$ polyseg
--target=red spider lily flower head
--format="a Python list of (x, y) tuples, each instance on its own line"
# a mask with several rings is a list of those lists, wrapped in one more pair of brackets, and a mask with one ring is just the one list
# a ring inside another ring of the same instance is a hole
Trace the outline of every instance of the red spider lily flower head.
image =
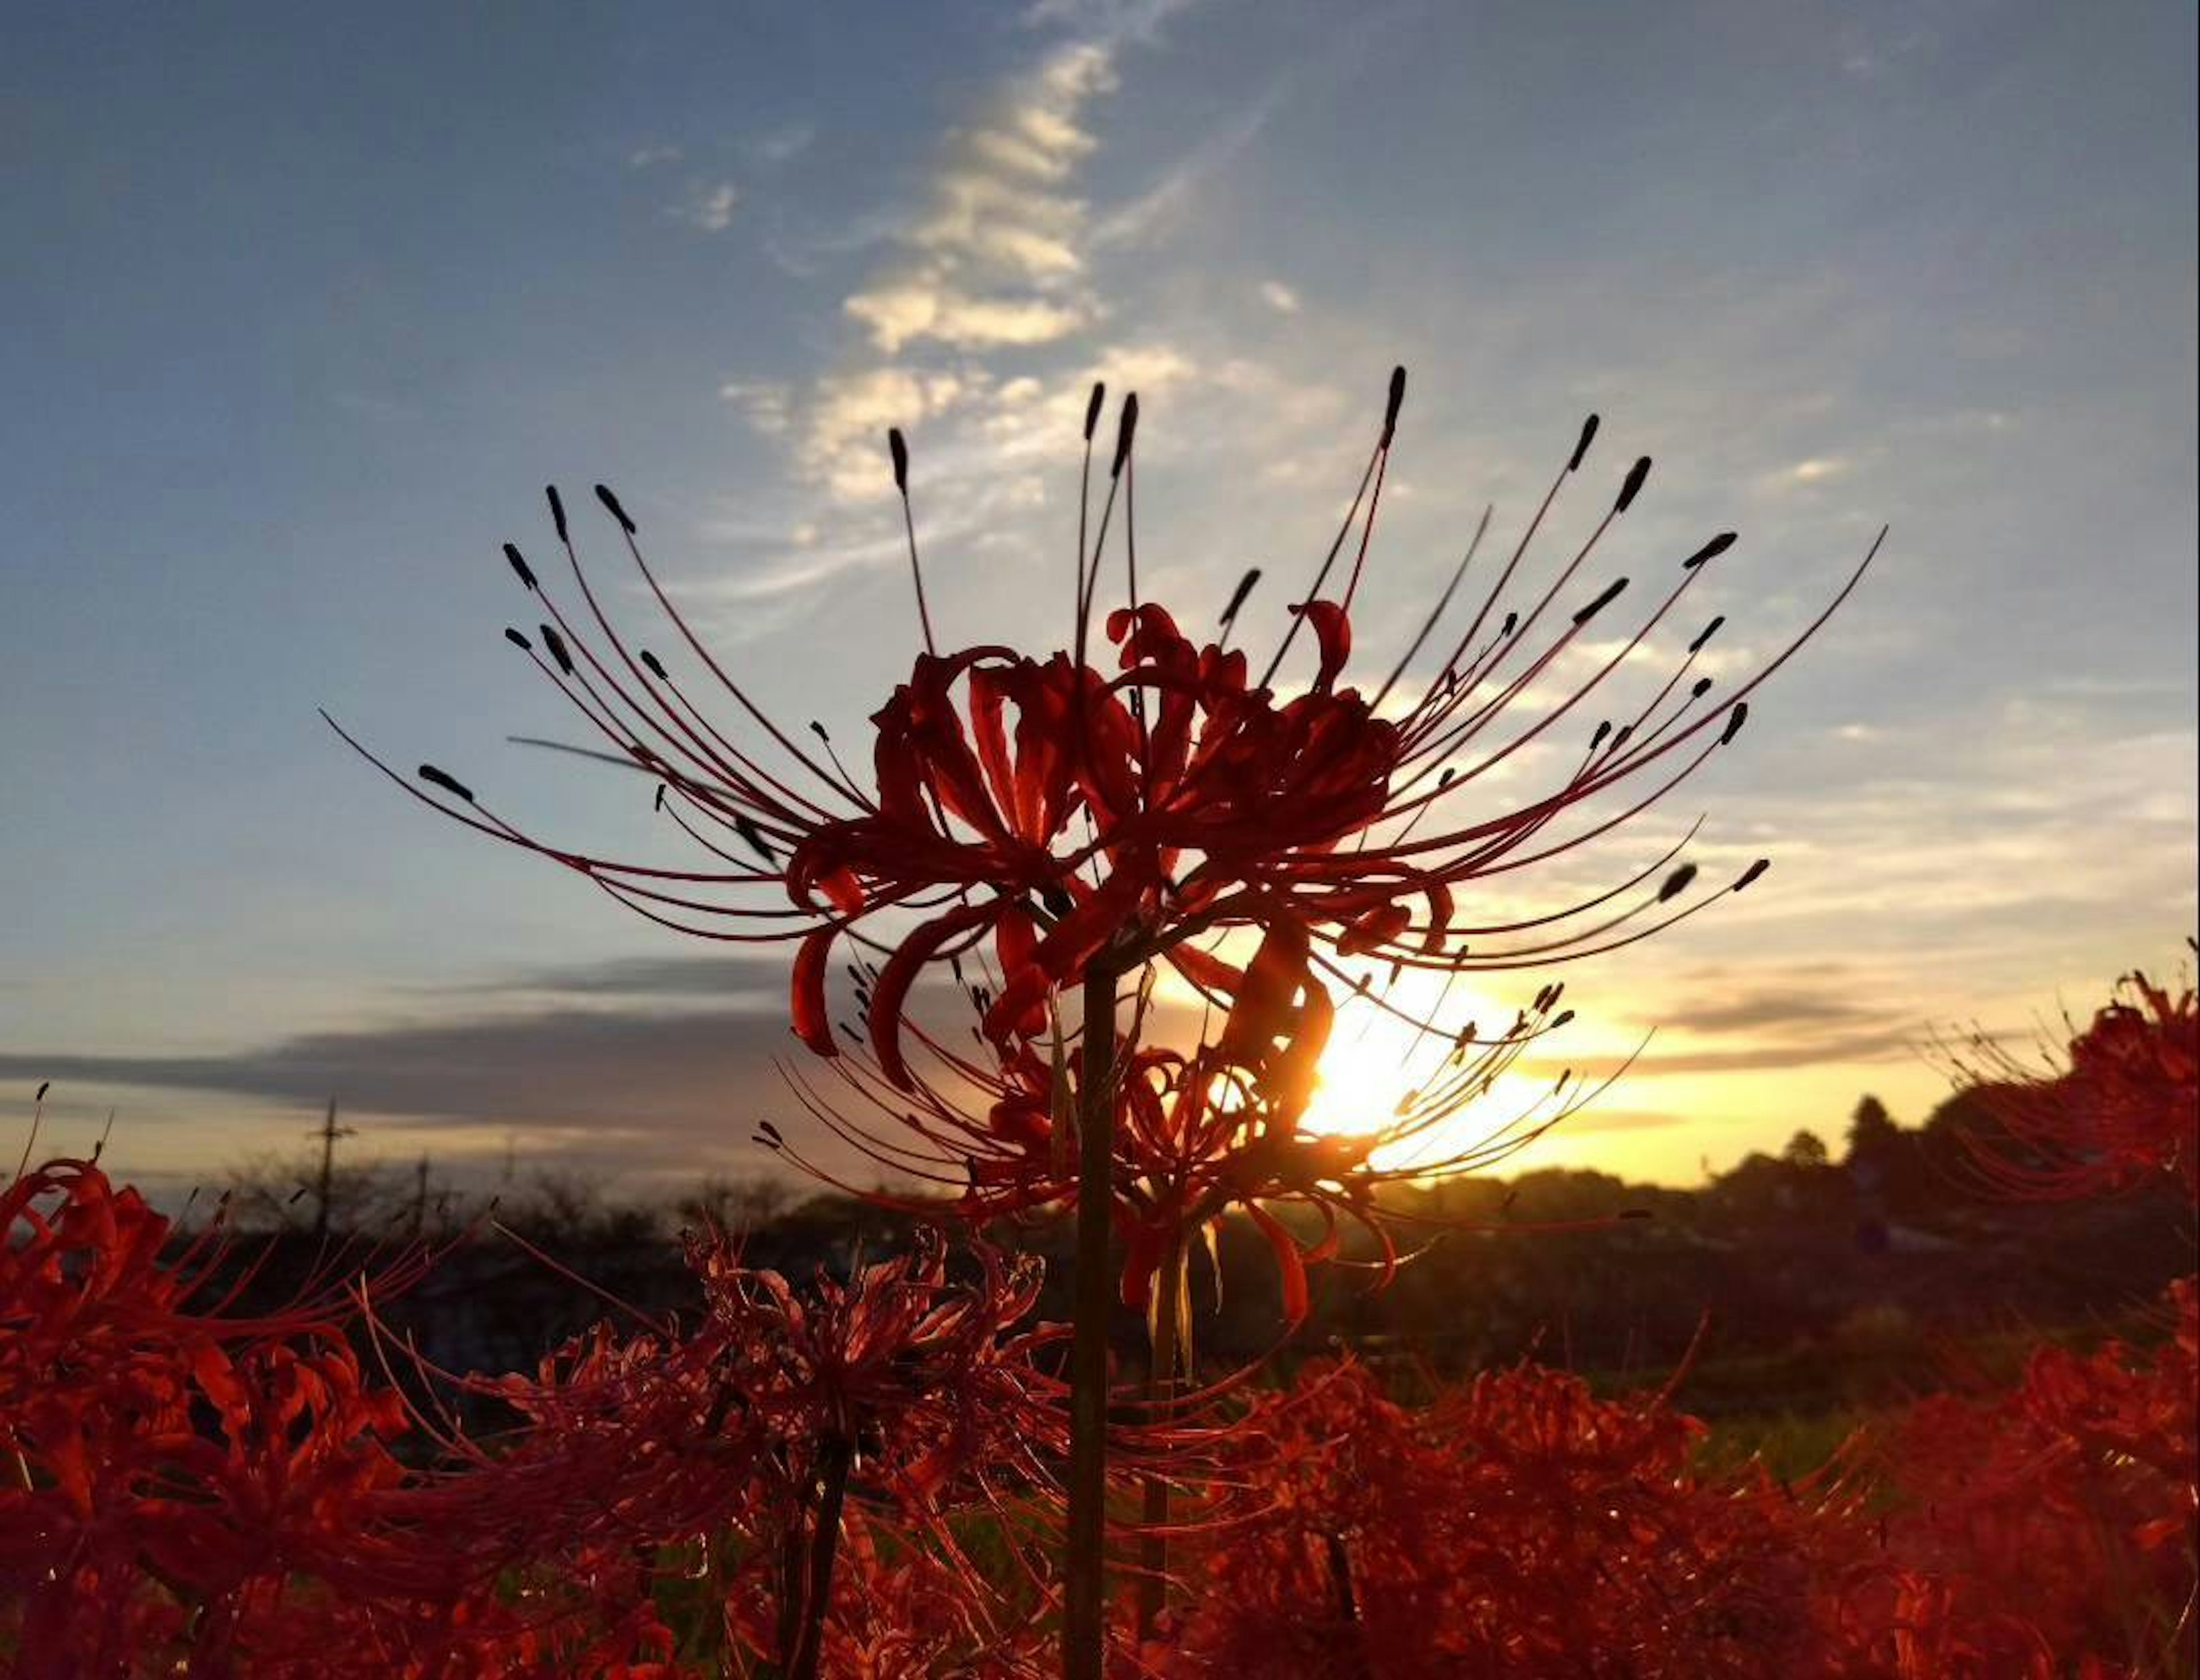
[[(468, 1473), (420, 1494), (415, 1525), (470, 1533), (465, 1547), (486, 1569), (536, 1546), (545, 1532), (600, 1544), (669, 1544), (723, 1527), (767, 1530), (829, 1450), (851, 1457), (850, 1494), (881, 1519), (932, 1529), (942, 1512), (974, 1507), (999, 1510), (1050, 1487), (1066, 1438), (1053, 1352), (1065, 1331), (1029, 1320), (1040, 1283), (1039, 1263), (974, 1242), (959, 1268), (937, 1232), (923, 1229), (911, 1251), (857, 1268), (845, 1280), (822, 1270), (800, 1289), (777, 1273), (741, 1265), (737, 1251), (718, 1234), (691, 1237), (688, 1259), (704, 1290), (705, 1309), (692, 1327), (664, 1321), (624, 1337), (606, 1324), (559, 1348), (533, 1376), (463, 1379), (465, 1389), (508, 1407), (526, 1422), (512, 1438), (478, 1443), (453, 1430), (442, 1446)], [(1150, 1424), (1127, 1423), (1120, 1438), (1127, 1464), (1200, 1461), (1185, 1450), (1220, 1436), (1214, 1417), (1191, 1403)]]
[(1814, 1673), (1807, 1573), (1796, 1561), (1804, 1512), (1758, 1477), (1698, 1474), (1688, 1459), (1702, 1426), (1653, 1397), (1600, 1400), (1577, 1378), (1528, 1365), (1445, 1387), (1425, 1407), (1396, 1404), (1362, 1367), (1302, 1375), (1301, 1397), (1274, 1420), (1276, 1496), (1266, 1512), (1202, 1549), (1201, 1589), (1162, 1669), (1167, 1675), (1269, 1674), (1405, 1677), (1646, 1675), (1746, 1677)]
[[(1665, 626), (1735, 538), (1723, 533), (1697, 548), (1618, 643), (1592, 644), (1627, 580), (1586, 590), (1583, 571), (1645, 487), (1650, 462), (1637, 461), (1589, 537), (1538, 587), (1514, 586), (1558, 492), (1584, 467), (1594, 417), (1477, 606), (1454, 615), (1489, 518), (1403, 651), (1378, 683), (1351, 684), (1352, 620), (1405, 392), (1401, 370), (1352, 506), (1269, 658), (1257, 665), (1228, 642), (1244, 615), (1242, 585), (1214, 640), (1200, 642), (1139, 592), (1134, 530), (1136, 397), (1126, 399), (1096, 526), (1090, 518), (1095, 402), (1089, 411), (1070, 646), (1041, 658), (997, 645), (939, 653), (909, 521), (926, 650), (875, 715), (869, 785), (844, 766), (819, 728), (813, 744), (763, 711), (678, 615), (635, 544), (636, 524), (608, 489), (597, 493), (683, 645), (686, 673), (619, 635), (576, 557), (562, 502), (552, 493), (552, 516), (579, 599), (569, 611), (514, 547), (506, 559), (547, 615), (536, 638), (506, 633), (604, 742), (603, 755), (652, 778), (659, 806), (703, 850), (693, 869), (629, 865), (535, 841), (432, 765), (411, 791), (480, 832), (547, 855), (653, 921), (721, 941), (796, 940), (792, 1025), (815, 1053), (840, 1054), (827, 987), (842, 940), (885, 959), (869, 976), (869, 1036), (887, 1080), (908, 1088), (904, 1004), (927, 967), (971, 955), (991, 972), (986, 1032), (998, 1044), (1041, 1030), (1050, 995), (1076, 984), (1092, 965), (1120, 973), (1159, 959), (1227, 1008), (1240, 977), (1194, 940), (1287, 925), (1305, 930), (1322, 974), (1344, 984), (1344, 957), (1449, 975), (1572, 960), (1641, 939), (1712, 901), (1669, 855), (1608, 890), (1537, 914), (1462, 913), (1461, 889), (1496, 883), (1617, 828), (1657, 802), (1737, 733), (1755, 691), (1856, 586), (1863, 565), (1811, 624), (1752, 675), (1720, 693), (1699, 673), (1715, 619), (1646, 703), (1600, 726), (1539, 791), (1500, 795), (1498, 777), (1531, 763)], [(1096, 619), (1103, 555), (1120, 502), (1125, 604)], [(1315, 656), (1312, 674), (1287, 689), (1280, 677), (1302, 628)], [(910, 453), (898, 432), (890, 452), (907, 513)], [(1116, 650), (1112, 673), (1092, 656), (1096, 622)], [(734, 712), (714, 720), (700, 684), (716, 685)], [(1588, 673), (1553, 702), (1544, 694), (1577, 667)]]
[(2037, 1060), (2028, 1060), (1981, 1033), (1948, 1058), (1993, 1123), (1965, 1135), (1972, 1152), (1994, 1185), (2016, 1197), (2067, 1199), (2123, 1193), (2166, 1180), (2180, 1187), (2188, 1199), (2200, 1200), (2200, 1008), (2189, 983), (2180, 990), (2158, 987), (2136, 971), (2120, 981), (2115, 995), (2082, 1030), (2073, 1025), (2064, 1052), (2042, 1046)]
[(308, 1279), (289, 1306), (255, 1316), (231, 1311), (252, 1269), (232, 1262), (219, 1222), (184, 1240), (132, 1188), (117, 1188), (90, 1162), (56, 1161), (21, 1175), (0, 1194), (0, 1450), (14, 1473), (0, 1490), (0, 1602), (17, 1609), (20, 1649), (51, 1654), (51, 1672), (115, 1672), (124, 1653), (167, 1651), (194, 1672), (230, 1672), (287, 1580), (342, 1569), (363, 1510), (401, 1474), (385, 1444), (407, 1427), (398, 1397), (367, 1384), (343, 1335), (340, 1301), (322, 1275)]
[(1055, 1384), (1036, 1360), (1060, 1335), (1052, 1327), (1026, 1325), (1039, 1286), (1036, 1263), (975, 1245), (973, 1277), (951, 1275), (944, 1242), (927, 1234), (912, 1252), (858, 1268), (845, 1281), (821, 1270), (802, 1291), (775, 1272), (745, 1267), (722, 1235), (691, 1237), (688, 1259), (704, 1291), (704, 1312), (692, 1327), (665, 1320), (623, 1337), (606, 1323), (556, 1350), (533, 1376), (463, 1379), (465, 1389), (501, 1403), (526, 1421), (517, 1438), (479, 1444), (455, 1431), (444, 1439), (445, 1452), (471, 1467), (466, 1476), (422, 1495), (422, 1520), (476, 1531), (472, 1546), (490, 1569), (499, 1557), (523, 1555), (547, 1531), (594, 1543), (666, 1545), (730, 1525), (755, 1531), (814, 1479), (821, 1455), (838, 1451), (851, 1461), (853, 1491), (890, 1516), (927, 1517), (945, 1504), (1005, 1498), (1011, 1490), (1042, 1482), (1058, 1428)]
[[(559, 1596), (588, 1556), (688, 1554), (750, 1559), (760, 1570), (845, 1499), (858, 1531), (891, 1536), (900, 1550), (921, 1545), (974, 1579), (950, 1518), (987, 1518), (1045, 1590), (1019, 1536), (1047, 1525), (1068, 1437), (1062, 1380), (1050, 1371), (1060, 1328), (1028, 1322), (1039, 1282), (1036, 1263), (974, 1244), (960, 1266), (936, 1233), (921, 1232), (912, 1251), (795, 1286), (777, 1273), (748, 1267), (720, 1234), (692, 1236), (688, 1252), (705, 1299), (694, 1322), (658, 1321), (627, 1336), (604, 1324), (554, 1352), (532, 1376), (459, 1379), (464, 1390), (511, 1409), (520, 1426), (479, 1441), (453, 1427), (440, 1441), (448, 1471), (382, 1502), (377, 1515), (390, 1543), (372, 1564), (381, 1592), (431, 1601), (472, 1593), (515, 1571)], [(1116, 1433), (1121, 1472), (1189, 1479), (1214, 1467), (1224, 1449), (1242, 1456), (1249, 1426), (1198, 1395), (1158, 1417), (1127, 1420)], [(737, 1588), (728, 1606), (729, 1630), (761, 1653), (784, 1652), (785, 1628), (762, 1633), (789, 1601), (784, 1584), (761, 1577)], [(964, 1591), (932, 1629), (943, 1640), (982, 1625), (1008, 1649), (986, 1593)], [(863, 1613), (839, 1607), (846, 1625), (827, 1641), (852, 1639)]]
[[(2190, 1277), (2171, 1286), (2165, 1304), (2170, 1335), (2149, 1350), (2111, 1342), (2086, 1353), (2049, 1345), (2034, 1351), (2020, 1381), (2005, 1390), (1935, 1394), (1867, 1429), (1855, 1454), (1874, 1473), (1884, 1508), (1874, 1564), (1853, 1580), (1845, 1638), (1887, 1667), (1859, 1670), (1919, 1675), (2047, 1672), (2176, 1673), (2193, 1664), (2194, 1512), (2200, 1508), (2200, 1298)], [(2026, 1665), (2042, 1652), (2055, 1660), (2036, 1670)]]

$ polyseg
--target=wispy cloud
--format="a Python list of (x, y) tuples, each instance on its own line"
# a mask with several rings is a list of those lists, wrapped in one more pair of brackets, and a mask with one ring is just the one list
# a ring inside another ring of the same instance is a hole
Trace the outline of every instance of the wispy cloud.
[(741, 196), (739, 190), (732, 182), (720, 182), (698, 184), (682, 203), (670, 207), (670, 214), (704, 232), (718, 233), (730, 227)]
[(817, 131), (813, 124), (799, 122), (783, 126), (760, 137), (751, 143), (750, 150), (765, 164), (775, 166), (784, 165), (810, 149), (815, 141)]
[(736, 380), (722, 383), (718, 395), (738, 408), (751, 426), (761, 433), (775, 435), (787, 432), (792, 422), (793, 391), (784, 382)]
[(959, 349), (1044, 344), (1068, 335), (1096, 317), (1098, 303), (1080, 283), (1085, 265), (1080, 250), (1087, 206), (1068, 190), (1068, 178), (1097, 143), (1082, 120), (1086, 105), (1116, 85), (1114, 45), (1102, 40), (1076, 39), (1060, 45), (1001, 92), (978, 121), (951, 139), (929, 184), (927, 208), (900, 234), (896, 261), (844, 302), (846, 313), (863, 326), (875, 349), (890, 356), (926, 341)]
[(1279, 79), (1258, 96), (1221, 121), (1183, 155), (1172, 161), (1144, 190), (1097, 218), (1091, 239), (1097, 248), (1136, 248), (1150, 244), (1179, 227), (1194, 208), (1202, 190), (1256, 137), (1280, 102), (1287, 85)]
[(857, 336), (847, 362), (802, 384), (735, 377), (720, 389), (758, 432), (784, 435), (797, 473), (839, 505), (829, 540), (786, 540), (738, 575), (693, 592), (693, 605), (740, 604), (731, 633), (752, 635), (762, 619), (750, 610), (759, 599), (787, 603), (844, 570), (898, 562), (904, 550), (882, 453), (884, 431), (898, 425), (919, 436), (928, 496), (927, 542), (980, 544), (999, 538), (1003, 522), (1044, 499), (1028, 470), (1074, 442), (1084, 381), (1151, 388), (1191, 370), (1189, 359), (1165, 344), (1088, 345), (1112, 313), (1091, 272), (1092, 216), (1076, 180), (1099, 143), (1091, 114), (1120, 79), (1118, 61), (1127, 44), (1150, 40), (1174, 4), (1134, 6), (1039, 6), (1025, 15), (1026, 27), (1062, 34), (979, 100), (968, 120), (946, 134), (910, 213), (869, 215), (840, 252), (878, 246), (882, 255), (844, 296), (841, 312)]
[(635, 149), (627, 156), (628, 167), (639, 170), (682, 160), (684, 156), (682, 148), (670, 144), (652, 144)]

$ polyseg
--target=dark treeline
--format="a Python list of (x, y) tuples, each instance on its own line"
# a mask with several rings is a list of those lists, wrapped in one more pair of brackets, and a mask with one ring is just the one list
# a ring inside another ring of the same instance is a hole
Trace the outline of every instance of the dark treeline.
[[(1754, 1154), (1695, 1189), (1635, 1185), (1596, 1171), (1553, 1170), (1449, 1181), (1423, 1193), (1428, 1239), (1379, 1290), (1379, 1255), (1348, 1231), (1341, 1263), (1315, 1269), (1313, 1316), (1294, 1339), (1286, 1362), (1347, 1349), (1410, 1385), (1418, 1373), (1452, 1375), (1534, 1356), (1612, 1387), (1659, 1384), (1688, 1361), (1678, 1396), (1700, 1415), (1815, 1413), (1877, 1405), (1971, 1374), (2003, 1376), (2037, 1337), (2145, 1333), (2142, 1304), (2191, 1265), (2192, 1234), (2174, 1197), (2041, 1205), (2012, 1202), (1989, 1182), (1971, 1146), (1992, 1123), (1975, 1095), (1957, 1094), (1912, 1129), (1865, 1097), (1836, 1142), (1799, 1131), (1778, 1155)], [(799, 1277), (820, 1266), (838, 1274), (898, 1246), (913, 1219), (842, 1195), (812, 1195), (778, 1177), (707, 1183), (669, 1207), (612, 1201), (578, 1177), (514, 1175), (494, 1205), (442, 1189), (428, 1170), (340, 1170), (330, 1181), (329, 1237), (295, 1175), (264, 1166), (240, 1175), (230, 1195), (240, 1258), (257, 1262), (250, 1293), (274, 1298), (339, 1251), (349, 1269), (415, 1239), (441, 1251), (427, 1276), (380, 1307), (389, 1327), (445, 1369), (520, 1368), (607, 1314), (691, 1312), (698, 1301), (679, 1253), (680, 1232), (712, 1225), (739, 1236), (746, 1262)], [(1192, 1267), (1199, 1350), (1233, 1364), (1267, 1349), (1280, 1318), (1275, 1266), (1249, 1222), (1231, 1218)], [(1051, 1262), (1042, 1315), (1068, 1317), (1068, 1222), (1044, 1216), (992, 1236)], [(1123, 1358), (1138, 1361), (1143, 1330), (1126, 1312), (1116, 1339)]]

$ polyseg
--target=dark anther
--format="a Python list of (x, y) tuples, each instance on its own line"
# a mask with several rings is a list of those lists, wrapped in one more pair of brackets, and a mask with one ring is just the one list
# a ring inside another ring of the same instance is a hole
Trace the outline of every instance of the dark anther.
[(1614, 581), (1597, 598), (1574, 615), (1573, 622), (1577, 627), (1586, 624), (1592, 617), (1618, 596), (1628, 586), (1629, 580), (1624, 577)]
[(1731, 743), (1745, 724), (1748, 713), (1747, 702), (1736, 702), (1721, 735), (1719, 744), (1723, 746)]
[(1238, 582), (1221, 615), (1220, 621), (1224, 627), (1231, 624), (1261, 576), (1260, 569), (1255, 568), (1248, 570)]
[(1729, 531), (1717, 534), (1682, 563), (1684, 569), (1694, 569), (1727, 551), (1737, 540), (1737, 533)]
[(665, 795), (667, 790), (664, 785), (659, 784), (655, 790), (653, 802), (653, 809), (661, 812), (664, 808)]
[(1500, 634), (1500, 639), (1509, 638), (1514, 632), (1518, 623), (1518, 615), (1517, 612), (1508, 611), (1503, 622)]
[(899, 428), (889, 428), (888, 441), (897, 491), (906, 493), (907, 487), (909, 457), (905, 439)]
[(599, 484), (594, 487), (597, 498), (629, 537), (636, 534), (637, 528), (626, 513), (617, 497), (607, 487)]
[(1609, 719), (1600, 722), (1594, 734), (1591, 745), (1591, 752), (1595, 751), (1603, 743), (1611, 733), (1613, 726)]
[(1651, 468), (1651, 458), (1645, 456), (1638, 459), (1627, 475), (1615, 505), (1614, 512), (1624, 512), (1627, 510), (1640, 492)]
[(1668, 876), (1659, 889), (1658, 898), (1660, 903), (1669, 901), (1686, 890), (1699, 873), (1697, 866), (1693, 863), (1685, 863), (1676, 869)]
[(1692, 699), (1700, 699), (1713, 685), (1713, 679), (1707, 676), (1699, 679), (1692, 687), (1691, 693)]
[(1567, 464), (1567, 470), (1570, 474), (1578, 470), (1596, 434), (1600, 423), (1599, 416), (1592, 412), (1583, 423), (1578, 440)]
[(1103, 382), (1096, 382), (1090, 394), (1083, 426), (1083, 439), (1088, 444), (1091, 441), (1103, 405), (1106, 388)]
[(1735, 883), (1733, 890), (1738, 892), (1745, 890), (1770, 868), (1770, 859), (1759, 859), (1755, 860)]
[(1724, 620), (1723, 615), (1714, 617), (1706, 627), (1689, 645), (1688, 651), (1693, 654), (1700, 650), (1723, 624)]
[(532, 645), (525, 636), (515, 628), (507, 627), (504, 633), (506, 639), (512, 644), (524, 651), (531, 651)]
[(503, 552), (512, 568), (524, 586), (530, 591), (536, 591), (539, 587), (537, 580), (518, 549), (514, 544), (507, 542), (503, 545)]
[(551, 652), (554, 661), (565, 674), (570, 676), (575, 674), (575, 667), (562, 638), (557, 630), (546, 624), (538, 627), (545, 644)]
[(474, 803), (474, 795), (471, 790), (454, 778), (432, 765), (424, 764), (418, 767), (418, 773), (420, 779), (470, 804)]
[(1130, 457), (1138, 416), (1138, 403), (1136, 393), (1132, 391), (1125, 397), (1120, 415), (1118, 435), (1110, 476), (1120, 476)]
[(1575, 1012), (1569, 1009), (1561, 1012), (1548, 1023), (1548, 1030), (1554, 1031), (1569, 1024), (1575, 1017)]
[(640, 661), (650, 673), (661, 680), (669, 680), (665, 669), (656, 656), (648, 650), (641, 650), (639, 654)]
[(776, 858), (761, 831), (751, 820), (744, 815), (736, 813), (733, 819), (734, 826), (744, 840), (768, 863), (776, 863)]
[(561, 543), (566, 541), (569, 535), (565, 513), (559, 492), (554, 485), (546, 486), (545, 492), (553, 518), (554, 530)]
[(1379, 446), (1387, 448), (1392, 441), (1405, 394), (1407, 374), (1404, 366), (1394, 366), (1390, 380), (1385, 414)]

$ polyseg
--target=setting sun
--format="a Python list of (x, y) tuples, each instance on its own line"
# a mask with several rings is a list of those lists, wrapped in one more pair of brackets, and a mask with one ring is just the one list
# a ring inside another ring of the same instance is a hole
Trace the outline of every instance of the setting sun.
[[(1495, 1038), (1516, 1018), (1517, 1006), (1505, 1006), (1494, 994), (1444, 983), (1431, 976), (1403, 976), (1380, 1004), (1364, 997), (1344, 1004), (1321, 1062), (1314, 1091), (1302, 1122), (1302, 1130), (1314, 1135), (1362, 1135), (1399, 1123), (1402, 1108), (1440, 1076), (1454, 1053), (1454, 1040), (1401, 1017), (1442, 1021), (1454, 1034), (1471, 1023), (1483, 1039)], [(1507, 1154), (1553, 1113), (1553, 1082), (1509, 1070), (1500, 1073), (1466, 1105), (1435, 1119), (1414, 1137), (1384, 1144), (1370, 1158), (1378, 1170), (1396, 1170), (1448, 1162), (1489, 1147)]]

